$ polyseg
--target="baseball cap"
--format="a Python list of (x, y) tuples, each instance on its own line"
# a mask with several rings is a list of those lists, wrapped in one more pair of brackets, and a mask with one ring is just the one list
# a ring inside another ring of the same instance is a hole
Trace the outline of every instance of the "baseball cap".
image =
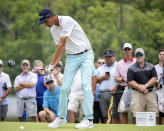
[(44, 82), (46, 84), (49, 82), (53, 82), (54, 81), (52, 75), (48, 74), (46, 77), (45, 75)]
[(50, 15), (53, 14), (51, 10), (47, 8), (42, 9), (39, 13), (39, 24), (43, 24)]
[(123, 49), (128, 48), (132, 49), (132, 45), (129, 43), (124, 43), (123, 48)]
[(3, 65), (3, 62), (0, 58), (0, 64)]
[(104, 52), (104, 57), (109, 56), (115, 56), (115, 54), (113, 50), (108, 50)]
[(23, 61), (22, 59), (21, 65), (26, 64), (28, 64), (30, 67), (30, 61), (26, 59), (24, 59)]
[(135, 51), (135, 55), (140, 52), (140, 53), (145, 54), (143, 49), (141, 48), (137, 48)]

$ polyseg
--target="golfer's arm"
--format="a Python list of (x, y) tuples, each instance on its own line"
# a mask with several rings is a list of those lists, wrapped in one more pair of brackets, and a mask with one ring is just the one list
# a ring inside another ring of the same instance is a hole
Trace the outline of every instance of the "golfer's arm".
[(57, 64), (61, 59), (64, 54), (65, 47), (66, 43), (66, 41), (68, 37), (62, 37), (61, 36), (60, 41), (59, 45), (58, 45), (55, 53), (53, 58), (50, 63), (52, 65), (56, 66)]

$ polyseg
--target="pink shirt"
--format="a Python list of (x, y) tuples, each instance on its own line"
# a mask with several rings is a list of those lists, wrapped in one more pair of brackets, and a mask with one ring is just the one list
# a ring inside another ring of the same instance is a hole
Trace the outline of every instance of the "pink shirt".
[[(127, 72), (129, 67), (136, 62), (136, 59), (134, 58), (131, 59), (131, 61), (127, 61), (124, 57), (124, 59), (122, 59), (118, 62), (115, 73), (115, 78), (117, 76), (118, 77), (127, 78)], [(127, 83), (125, 82), (120, 82), (120, 85), (123, 86), (127, 86)]]

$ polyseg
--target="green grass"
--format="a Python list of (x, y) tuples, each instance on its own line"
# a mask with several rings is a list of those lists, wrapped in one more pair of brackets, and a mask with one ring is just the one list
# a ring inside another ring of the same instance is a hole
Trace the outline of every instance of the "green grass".
[[(48, 123), (41, 123), (25, 122), (22, 123), (18, 122), (0, 122), (0, 131), (21, 131), (20, 126), (24, 126), (24, 130), (22, 131), (71, 131), (76, 130), (76, 131), (79, 129), (75, 129), (75, 124), (68, 124), (70, 123), (65, 124), (60, 127), (56, 129), (51, 129), (47, 127), (48, 125)], [(152, 127), (138, 127), (132, 124), (125, 125), (113, 124), (109, 125), (105, 124), (94, 124), (94, 128), (90, 129), (84, 129), (82, 130), (89, 131), (164, 131), (164, 125), (160, 125)]]

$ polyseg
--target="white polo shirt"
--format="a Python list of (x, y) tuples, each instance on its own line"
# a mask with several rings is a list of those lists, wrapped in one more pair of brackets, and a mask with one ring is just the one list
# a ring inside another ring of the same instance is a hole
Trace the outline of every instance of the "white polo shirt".
[[(0, 75), (0, 98), (3, 96), (6, 91), (6, 90), (2, 88), (5, 83), (7, 88), (11, 88), (11, 86), (12, 88), (10, 79), (9, 75), (3, 72), (1, 72)], [(3, 100), (1, 104), (0, 102), (0, 105), (7, 105), (8, 104), (7, 97), (4, 99)]]
[(25, 75), (25, 74), (22, 73), (16, 77), (14, 85), (14, 87), (15, 89), (17, 85), (18, 86), (20, 82), (27, 82), (34, 83), (35, 85), (35, 86), (28, 88), (28, 87), (21, 90), (17, 92), (16, 93), (17, 97), (23, 98), (36, 97), (36, 82), (37, 84), (38, 79), (36, 74), (31, 72), (31, 70), (29, 73)]
[(58, 16), (60, 26), (53, 25), (51, 28), (51, 33), (54, 40), (56, 44), (57, 45), (58, 45), (60, 41), (60, 37), (65, 37), (67, 36), (68, 38), (66, 42), (65, 51), (65, 53), (70, 54), (76, 54), (81, 52), (87, 49), (91, 49), (91, 45), (87, 37), (81, 27), (72, 17), (68, 16)]

